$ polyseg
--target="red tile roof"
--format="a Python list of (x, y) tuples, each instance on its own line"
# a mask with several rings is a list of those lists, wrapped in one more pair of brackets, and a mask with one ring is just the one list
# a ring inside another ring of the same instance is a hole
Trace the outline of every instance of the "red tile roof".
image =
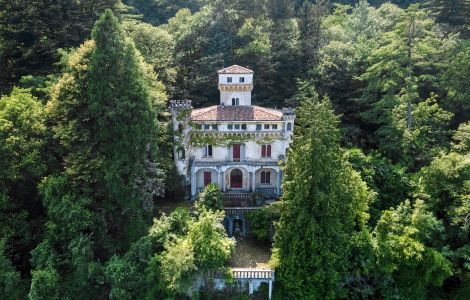
[(194, 121), (282, 121), (283, 114), (281, 110), (256, 106), (223, 106), (217, 105), (199, 109), (193, 109), (191, 113), (191, 120)]
[(218, 71), (218, 74), (249, 74), (254, 73), (253, 71), (247, 68), (237, 65), (233, 65), (228, 67), (227, 67)]

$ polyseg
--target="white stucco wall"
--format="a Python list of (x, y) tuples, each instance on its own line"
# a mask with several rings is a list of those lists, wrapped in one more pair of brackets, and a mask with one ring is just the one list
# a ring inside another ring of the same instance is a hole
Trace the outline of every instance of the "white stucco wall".
[[(249, 74), (219, 74), (218, 79), (219, 77), (219, 84), (240, 84), (240, 77), (242, 77), (244, 78), (244, 82), (241, 83), (244, 84), (253, 84), (253, 73)], [(228, 82), (226, 78), (230, 77), (232, 78), (232, 82)]]

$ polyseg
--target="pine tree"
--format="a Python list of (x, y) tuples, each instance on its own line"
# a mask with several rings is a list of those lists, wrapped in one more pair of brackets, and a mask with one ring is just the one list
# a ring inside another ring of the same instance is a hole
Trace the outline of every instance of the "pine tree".
[(349, 268), (349, 252), (352, 246), (350, 242), (364, 230), (367, 219), (367, 203), (370, 195), (365, 184), (344, 160), (339, 145), (338, 117), (334, 115), (329, 100), (325, 99), (320, 100), (311, 86), (304, 84), (299, 95), (301, 105), (298, 109), (294, 139), (287, 160), (283, 185), (284, 194), (282, 200), (283, 205), (280, 220), (276, 227), (275, 246), (273, 261), (278, 261), (279, 265), (276, 269), (276, 284), (279, 284), (283, 299), (334, 299), (340, 282)]

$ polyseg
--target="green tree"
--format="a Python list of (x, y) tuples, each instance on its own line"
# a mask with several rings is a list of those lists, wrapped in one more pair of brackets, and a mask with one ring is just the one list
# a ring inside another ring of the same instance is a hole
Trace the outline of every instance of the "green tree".
[(211, 183), (204, 188), (203, 192), (200, 193), (196, 201), (195, 206), (197, 210), (201, 212), (204, 210), (209, 210), (218, 211), (223, 210), (224, 206), (223, 199), (223, 195), (218, 185)]
[(406, 173), (406, 168), (400, 165), (393, 165), (390, 160), (385, 158), (377, 152), (373, 152), (366, 155), (359, 149), (355, 148), (345, 152), (345, 156), (355, 170), (360, 173), (361, 177), (367, 184), (369, 188), (375, 192), (375, 196), (370, 203), (370, 214), (369, 225), (374, 228), (383, 211), (399, 205), (403, 200), (412, 196), (413, 189), (414, 185), (410, 177), (410, 174)]
[(276, 227), (274, 260), (279, 262), (276, 272), (276, 281), (279, 285), (283, 298), (321, 298), (332, 299), (337, 296), (339, 283), (350, 269), (349, 254), (353, 246), (352, 241), (366, 233), (365, 226), (368, 218), (367, 207), (370, 195), (366, 185), (342, 157), (342, 151), (339, 146), (338, 117), (334, 115), (330, 102), (326, 99), (321, 100), (310, 85), (302, 85), (300, 89), (301, 106), (297, 110), (297, 117), (294, 137), (285, 168), (283, 187), (283, 205), (279, 222)]
[(160, 27), (155, 27), (149, 24), (132, 20), (127, 20), (123, 25), (127, 35), (132, 39), (136, 47), (143, 56), (145, 61), (152, 66), (154, 71), (158, 74), (158, 79), (162, 81), (166, 87), (170, 88), (174, 81), (176, 75), (176, 71), (174, 67), (173, 58), (172, 54), (175, 48), (173, 37), (165, 30)]
[[(26, 89), (14, 88), (11, 94), (0, 98), (0, 239), (2, 243), (0, 251), (1, 258), (10, 261), (1, 263), (7, 277), (17, 272), (23, 278), (28, 278), (30, 272), (29, 253), (37, 243), (37, 237), (42, 231), (41, 220), (43, 216), (42, 209), (36, 186), (46, 171), (45, 144), (46, 131), (44, 105)], [(26, 294), (24, 286), (13, 286), (15, 278), (11, 277), (12, 281), (0, 285), (0, 294), (16, 295)], [(11, 266), (12, 270), (7, 270), (7, 266)]]
[(31, 2), (20, 0), (1, 0), (0, 5), (0, 65), (2, 69), (0, 76), (0, 95), (7, 92), (13, 84), (17, 83), (23, 75), (45, 75), (55, 70), (53, 64), (58, 61), (57, 49), (62, 48), (77, 47), (89, 36), (96, 18), (107, 8), (112, 8), (117, 0), (72, 1), (66, 0), (53, 1), (43, 0), (36, 1), (33, 6)]
[(10, 259), (5, 255), (5, 249), (6, 239), (0, 239), (0, 290), (5, 298), (12, 299), (19, 299), (24, 298), (25, 288), (21, 279), (21, 275), (15, 268), (12, 264)]
[(30, 293), (34, 294), (43, 289), (39, 276), (46, 270), (54, 270), (60, 278), (59, 295), (71, 297), (104, 297), (108, 292), (105, 285), (103, 263), (116, 253), (126, 252), (132, 243), (144, 234), (150, 215), (153, 211), (153, 196), (157, 194), (158, 184), (155, 159), (157, 134), (156, 107), (156, 86), (149, 81), (152, 76), (132, 42), (125, 38), (124, 33), (111, 11), (107, 10), (96, 24), (93, 34), (94, 40), (87, 42), (68, 57), (63, 75), (54, 87), (48, 107), (55, 137), (59, 144), (62, 157), (63, 171), (45, 179), (41, 186), (43, 203), (47, 210), (47, 231), (43, 241), (33, 252), (33, 259), (36, 269), (33, 273), (33, 282), (37, 281), (37, 285), (32, 285)]
[[(373, 50), (371, 54), (369, 67), (359, 78), (367, 82), (367, 86), (362, 95), (362, 101), (370, 107), (362, 113), (364, 121), (375, 127), (375, 143), (383, 154), (396, 162), (402, 162), (414, 167), (413, 153), (409, 151), (413, 127), (420, 131), (419, 122), (413, 121), (416, 105), (425, 99), (433, 98), (431, 92), (438, 88), (437, 70), (442, 70), (443, 59), (447, 44), (452, 44), (441, 37), (439, 27), (421, 10), (415, 6), (411, 6), (407, 10), (398, 12), (391, 30), (384, 33), (381, 37), (378, 47)], [(438, 109), (434, 112), (438, 114), (443, 111)], [(442, 117), (437, 115), (434, 119), (439, 119)], [(443, 145), (438, 143), (437, 148)], [(424, 152), (430, 150), (425, 148)], [(420, 149), (422, 156), (423, 149)]]
[(430, 209), (444, 225), (445, 231), (443, 245), (447, 246), (447, 254), (453, 264), (454, 275), (453, 280), (457, 290), (468, 285), (468, 277), (470, 273), (469, 263), (470, 245), (470, 233), (468, 220), (470, 216), (470, 204), (469, 200), (470, 190), (470, 157), (467, 151), (462, 154), (452, 152), (438, 156), (432, 161), (430, 165), (424, 168), (417, 174), (419, 179), (419, 192), (424, 200), (425, 199)]
[(444, 102), (445, 108), (451, 111), (455, 114), (455, 118), (454, 123), (461, 123), (469, 120), (470, 108), (470, 94), (467, 87), (467, 83), (470, 79), (470, 42), (464, 40), (449, 56), (449, 60), (446, 69), (441, 78), (442, 84), (448, 92), (447, 93), (447, 97)]
[(426, 206), (422, 200), (417, 200), (413, 206), (408, 200), (393, 209), (384, 211), (374, 231), (374, 246), (377, 257), (377, 268), (394, 279), (381, 289), (382, 297), (389, 298), (404, 298), (425, 299), (427, 294), (427, 288), (431, 286), (440, 287), (443, 283), (452, 273), (451, 264), (439, 250), (436, 246), (436, 241), (444, 230), (443, 224), (434, 217), (432, 213), (428, 211)]

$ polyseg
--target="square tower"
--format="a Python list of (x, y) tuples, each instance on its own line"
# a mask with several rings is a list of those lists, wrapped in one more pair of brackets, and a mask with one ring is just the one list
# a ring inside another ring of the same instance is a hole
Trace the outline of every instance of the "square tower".
[(251, 92), (253, 89), (253, 71), (244, 67), (237, 65), (233, 65), (218, 71), (219, 81), (218, 86), (220, 93), (220, 105), (230, 106), (243, 105), (251, 105)]

